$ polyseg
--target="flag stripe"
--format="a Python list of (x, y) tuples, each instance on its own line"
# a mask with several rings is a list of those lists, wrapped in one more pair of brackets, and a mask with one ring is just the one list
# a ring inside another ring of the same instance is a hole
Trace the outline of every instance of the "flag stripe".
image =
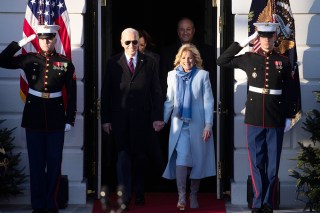
[(64, 53), (67, 57), (67, 58), (71, 59), (71, 51), (70, 38), (70, 33), (68, 33), (68, 30), (67, 25), (65, 25), (63, 16), (65, 15), (63, 14), (56, 20), (56, 24), (60, 26), (59, 35), (61, 40), (65, 42), (62, 42), (63, 48), (65, 51), (65, 53)]
[[(248, 34), (249, 36), (253, 34), (256, 30), (254, 25), (252, 25), (256, 22), (266, 22), (270, 21), (271, 15), (273, 14), (269, 13), (272, 9), (269, 7), (271, 6), (270, 1), (273, 1), (271, 0), (252, 0), (248, 17), (248, 24), (249, 30)], [(252, 51), (256, 52), (259, 51), (260, 47), (260, 43), (257, 37), (254, 41)], [(261, 16), (263, 19), (265, 20), (261, 20)]]

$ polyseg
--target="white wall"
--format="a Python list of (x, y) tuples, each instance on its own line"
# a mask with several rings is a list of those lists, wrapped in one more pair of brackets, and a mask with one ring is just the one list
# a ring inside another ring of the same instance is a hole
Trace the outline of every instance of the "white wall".
[[(66, 133), (65, 143), (63, 156), (62, 175), (68, 175), (69, 183), (69, 204), (86, 204), (86, 184), (83, 180), (83, 153), (82, 149), (83, 143), (83, 118), (82, 114), (84, 106), (84, 86), (81, 81), (84, 73), (84, 55), (82, 46), (83, 42), (83, 16), (86, 10), (85, 5), (85, 0), (66, 0), (66, 5), (69, 13), (71, 30), (72, 59), (76, 69), (77, 79), (77, 111), (78, 109), (75, 126), (72, 130)], [(21, 152), (22, 159), (21, 166), (26, 168), (24, 173), (29, 174), (28, 159), (26, 147), (26, 142), (24, 129), (20, 127), (23, 107), (24, 105), (19, 96), (19, 70), (7, 70), (0, 67), (0, 95), (1, 99), (0, 106), (0, 119), (6, 119), (6, 121), (0, 125), (0, 128), (10, 128), (17, 127), (13, 135), (15, 138), (13, 142), (17, 147), (16, 152)], [(0, 27), (2, 31), (0, 34), (0, 52), (12, 41), (19, 41), (22, 37), (23, 21), (27, 4), (27, 0), (1, 0), (0, 15)], [(23, 195), (6, 200), (0, 201), (9, 204), (30, 204), (30, 197), (29, 182), (23, 185), (25, 190)]]
[[(303, 114), (311, 109), (318, 108), (320, 104), (315, 101), (312, 91), (320, 89), (319, 85), (320, 49), (320, 0), (291, 0), (290, 2), (295, 21), (297, 50), (298, 56), (298, 60), (300, 63), (299, 70), (301, 86), (302, 106)], [(246, 77), (244, 72), (240, 70), (236, 70), (235, 74), (235, 78), (237, 82), (235, 86), (235, 104), (234, 109), (236, 114), (235, 118), (234, 147), (235, 145), (234, 158), (234, 180), (231, 187), (231, 200), (232, 204), (247, 205), (247, 187), (246, 182), (249, 172), (245, 140), (245, 127), (243, 123), (244, 118), (240, 113), (244, 106), (246, 97)], [(295, 168), (296, 162), (290, 159), (296, 156), (299, 150), (297, 141), (308, 140), (309, 134), (301, 129), (301, 120), (292, 130), (285, 134), (282, 154), (279, 172), (280, 186), (281, 186), (280, 207), (296, 206), (302, 206), (305, 204), (296, 200), (296, 179), (290, 177), (288, 170)], [(251, 0), (232, 0), (232, 12), (235, 16), (235, 41), (243, 41), (247, 36), (247, 15), (250, 9)], [(305, 116), (301, 118), (304, 120)]]

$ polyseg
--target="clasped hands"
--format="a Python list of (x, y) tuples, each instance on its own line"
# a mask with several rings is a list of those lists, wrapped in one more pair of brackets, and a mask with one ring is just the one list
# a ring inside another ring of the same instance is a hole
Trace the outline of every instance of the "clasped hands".
[[(164, 121), (154, 121), (153, 123), (153, 127), (156, 132), (158, 132), (164, 127), (165, 123)], [(112, 130), (112, 126), (111, 123), (105, 123), (101, 125), (103, 126), (102, 127), (104, 131), (108, 134), (110, 134)]]
[(154, 121), (153, 123), (153, 127), (156, 132), (160, 132), (158, 131), (162, 130), (163, 126), (164, 128), (165, 122), (163, 121)]

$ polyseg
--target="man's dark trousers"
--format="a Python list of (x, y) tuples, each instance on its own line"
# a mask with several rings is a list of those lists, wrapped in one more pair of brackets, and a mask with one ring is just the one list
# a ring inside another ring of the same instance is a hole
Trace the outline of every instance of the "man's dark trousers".
[(58, 208), (58, 204), (57, 199), (59, 179), (61, 174), (62, 155), (64, 143), (64, 130), (56, 131), (40, 131), (26, 130), (27, 147), (29, 160), (30, 174), (31, 200), (32, 209), (49, 208)]

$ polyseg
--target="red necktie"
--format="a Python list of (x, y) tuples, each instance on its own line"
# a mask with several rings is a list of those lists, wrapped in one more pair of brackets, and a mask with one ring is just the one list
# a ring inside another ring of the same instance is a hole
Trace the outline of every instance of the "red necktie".
[(134, 69), (133, 58), (130, 58), (129, 64), (129, 68), (132, 74), (134, 74)]

